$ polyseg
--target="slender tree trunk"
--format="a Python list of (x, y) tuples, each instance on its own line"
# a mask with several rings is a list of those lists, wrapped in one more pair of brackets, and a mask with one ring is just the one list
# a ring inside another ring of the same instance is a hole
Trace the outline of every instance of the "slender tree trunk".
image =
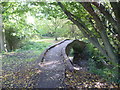
[(2, 26), (2, 16), (1, 12), (2, 10), (2, 6), (0, 6), (0, 54), (3, 50), (4, 52), (4, 39)]
[(105, 48), (108, 54), (108, 55), (112, 61), (113, 62), (118, 63), (117, 60), (118, 62), (117, 57), (114, 52), (114, 50), (111, 44), (110, 43), (105, 30), (102, 30), (100, 33), (103, 41), (104, 43)]
[(0, 54), (3, 50), (4, 52), (4, 42), (3, 33), (1, 29), (0, 32)]
[(55, 37), (55, 41), (58, 41), (58, 37), (56, 35)]

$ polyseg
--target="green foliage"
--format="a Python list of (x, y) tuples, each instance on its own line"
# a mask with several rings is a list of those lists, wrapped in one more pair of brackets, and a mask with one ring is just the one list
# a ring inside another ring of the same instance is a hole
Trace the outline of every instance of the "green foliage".
[(23, 3), (13, 2), (2, 2), (1, 5), (3, 6), (2, 15), (3, 19), (3, 23), (4, 27), (3, 27), (5, 31), (5, 39), (7, 47), (6, 49), (9, 51), (14, 50), (17, 48), (19, 48), (19, 41), (20, 43), (22, 39), (29, 38), (34, 34), (35, 34), (35, 28), (33, 24), (33, 20), (32, 22), (29, 20), (27, 19), (31, 19), (29, 17), (35, 18), (31, 16), (33, 15), (31, 14), (35, 13), (34, 9), (31, 9), (34, 7), (30, 8), (28, 7), (30, 7), (30, 3), (22, 2)]
[(94, 46), (91, 44), (86, 44), (87, 51), (89, 55), (90, 57), (91, 55), (91, 59), (93, 54), (94, 56)]
[[(13, 43), (12, 42), (11, 47), (12, 45), (13, 44), (14, 47), (15, 42), (16, 44), (20, 44), (22, 41), (20, 40), (30, 38), (34, 36), (35, 35), (39, 36), (40, 38), (45, 37), (54, 37), (56, 38), (61, 37), (76, 38), (78, 39), (82, 37), (81, 33), (75, 25), (75, 28), (72, 28), (72, 23), (66, 19), (66, 16), (61, 12), (61, 8), (56, 4), (58, 3), (54, 3), (38, 2), (40, 3), (32, 2), (28, 2), (30, 3), (25, 2), (21, 3), (13, 2), (4, 2), (0, 4), (3, 6), (3, 11), (2, 13), (3, 17), (4, 31), (5, 29), (7, 34), (8, 33), (10, 32), (15, 35), (13, 36), (12, 34), (11, 36), (6, 34), (6, 37), (10, 39), (11, 39), (10, 42), (12, 41)], [(12, 32), (13, 31), (8, 28), (13, 28), (14, 30), (14, 32)], [(18, 48), (22, 46), (20, 45), (15, 46)], [(17, 49), (15, 48), (11, 48), (11, 50)], [(20, 42), (20, 43), (17, 43), (17, 41), (21, 41)], [(6, 45), (10, 47), (8, 43)], [(16, 37), (20, 39), (18, 40), (16, 38)], [(13, 41), (14, 39), (15, 41)]]
[(104, 64), (105, 62), (110, 65), (110, 62), (102, 55), (101, 54), (98, 50), (99, 49), (95, 48), (92, 44), (87, 44), (87, 48), (86, 46), (87, 50), (87, 52), (89, 56), (88, 65), (89, 63), (89, 70), (92, 74), (93, 73), (97, 74), (109, 81), (113, 82), (120, 83), (119, 79), (117, 78), (119, 77), (114, 77), (119, 73), (116, 72), (116, 68), (118, 68), (118, 65), (115, 65), (114, 68), (111, 68), (107, 66)]

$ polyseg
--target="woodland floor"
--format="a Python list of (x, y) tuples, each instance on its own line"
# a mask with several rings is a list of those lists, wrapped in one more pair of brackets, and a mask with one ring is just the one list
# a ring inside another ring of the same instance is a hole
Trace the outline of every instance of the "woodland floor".
[[(9, 55), (4, 55), (4, 57), (11, 58), (11, 57), (15, 57), (20, 60), (22, 60), (18, 66), (16, 66), (15, 62), (11, 62), (14, 63), (9, 66), (10, 65), (6, 65), (2, 67), (2, 76), (0, 76), (2, 79), (2, 87), (5, 88), (19, 88), (23, 87), (32, 88), (33, 86), (34, 79), (36, 74), (40, 72), (37, 67), (36, 69), (35, 67), (39, 61), (37, 60), (32, 62), (26, 63), (22, 63), (22, 61), (23, 61), (27, 58), (32, 58), (36, 59), (40, 56), (39, 55), (35, 55), (32, 51), (27, 51), (29, 52), (20, 53)], [(107, 81), (104, 80), (104, 79), (97, 75), (93, 74), (90, 73), (83, 68), (81, 66), (81, 68), (78, 72), (77, 70), (73, 72), (67, 71), (66, 72), (66, 77), (65, 82), (67, 86), (68, 87), (85, 88), (85, 87), (90, 88), (115, 88), (119, 87), (114, 83), (111, 83)], [(30, 54), (30, 56), (27, 54), (31, 53), (33, 54)]]
[[(41, 72), (37, 66), (39, 62), (39, 56), (40, 56), (37, 52), (37, 54), (33, 51), (25, 51), (27, 52), (18, 53), (14, 53), (4, 54), (3, 56), (3, 60), (11, 60), (11, 62), (10, 63), (4, 62), (2, 68), (2, 76), (0, 76), (1, 79), (2, 77), (2, 87), (5, 88), (31, 88), (35, 87), (34, 85), (36, 78), (40, 78), (38, 76), (38, 74), (41, 73)], [(86, 68), (88, 67), (80, 67), (79, 66), (80, 70), (76, 70), (73, 72), (71, 72), (67, 70), (65, 71), (66, 75), (65, 73), (64, 83), (66, 84), (66, 87), (71, 88), (71, 87), (74, 88), (118, 88), (118, 84), (117, 86), (116, 84), (105, 80), (99, 76), (95, 74), (90, 73)], [(30, 62), (28, 62), (24, 63), (25, 59), (26, 60), (28, 59), (32, 61)], [(16, 64), (17, 63), (19, 64)]]

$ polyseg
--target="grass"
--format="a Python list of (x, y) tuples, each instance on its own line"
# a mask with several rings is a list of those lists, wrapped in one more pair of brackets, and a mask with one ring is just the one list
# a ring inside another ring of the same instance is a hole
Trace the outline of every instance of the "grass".
[(7, 65), (10, 64), (8, 65), (13, 64), (20, 64), (33, 61), (37, 59), (36, 56), (40, 55), (41, 53), (42, 52), (49, 46), (53, 44), (48, 42), (42, 41), (34, 41), (36, 40), (32, 41), (33, 40), (25, 42), (24, 43), (23, 47), (20, 48), (15, 50), (16, 51), (5, 53), (3, 55), (3, 60), (2, 58), (3, 66), (6, 65)]
[(24, 46), (19, 49), (16, 50), (16, 52), (27, 51), (29, 50), (36, 51), (36, 50), (41, 52), (42, 51), (46, 48), (51, 45), (51, 43), (42, 41), (36, 41), (38, 42), (34, 41), (30, 41), (26, 43), (25, 42)]

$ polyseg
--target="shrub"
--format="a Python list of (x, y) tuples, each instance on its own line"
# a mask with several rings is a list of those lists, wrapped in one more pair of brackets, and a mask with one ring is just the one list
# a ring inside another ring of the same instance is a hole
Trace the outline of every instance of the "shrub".
[(19, 42), (23, 39), (21, 38), (18, 36), (17, 37), (17, 32), (14, 28), (10, 27), (6, 29), (5, 32), (6, 45), (8, 45), (6, 47), (8, 51), (11, 51), (16, 49), (20, 46), (18, 46)]
[(119, 81), (118, 77), (116, 77), (118, 73), (116, 72), (116, 68), (120, 67), (118, 65), (114, 65), (114, 66), (112, 69), (109, 65), (109, 67), (104, 64), (104, 60), (107, 64), (111, 65), (109, 61), (102, 55), (101, 54), (95, 47), (94, 48), (92, 44), (87, 44), (87, 51), (89, 54), (89, 61), (88, 59), (89, 71), (92, 73), (94, 73), (99, 75), (103, 77), (107, 80), (113, 82), (120, 83), (120, 79)]

